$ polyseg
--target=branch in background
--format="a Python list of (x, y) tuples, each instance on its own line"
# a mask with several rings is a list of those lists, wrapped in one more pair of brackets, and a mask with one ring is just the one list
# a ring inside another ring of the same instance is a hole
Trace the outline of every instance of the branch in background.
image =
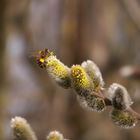
[(133, 22), (138, 28), (140, 31), (140, 5), (138, 1), (136, 0), (124, 0), (120, 1), (122, 2), (127, 12), (131, 18)]
[(126, 78), (140, 80), (140, 66), (125, 66), (121, 68), (120, 71), (121, 76), (125, 77)]
[[(54, 54), (47, 49), (40, 51), (36, 57), (37, 62), (41, 68), (46, 69), (49, 73), (50, 76), (61, 86), (65, 88), (71, 88), (75, 90), (77, 94), (76, 94), (78, 101), (82, 107), (83, 107), (89, 110), (97, 112), (100, 112), (105, 110), (107, 106), (111, 106), (112, 107), (111, 116), (113, 122), (118, 125), (124, 128), (131, 128), (135, 126), (136, 124), (140, 119), (140, 115), (131, 108), (132, 103), (133, 103), (125, 87), (119, 84), (115, 83), (111, 84), (109, 88), (107, 89), (104, 88), (104, 83), (101, 72), (97, 65), (93, 62), (89, 60), (85, 61), (80, 65), (73, 65), (70, 69), (66, 66), (59, 60), (57, 58)], [(59, 83), (64, 83), (62, 84)], [(66, 87), (64, 86), (67, 85)]]

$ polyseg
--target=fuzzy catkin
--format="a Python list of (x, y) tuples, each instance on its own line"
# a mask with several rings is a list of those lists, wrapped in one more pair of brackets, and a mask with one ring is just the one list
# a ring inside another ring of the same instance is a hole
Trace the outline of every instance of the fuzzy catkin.
[(51, 77), (61, 86), (65, 88), (67, 88), (71, 86), (70, 73), (70, 69), (57, 59), (56, 56), (51, 56), (47, 58), (46, 61), (46, 68)]
[(85, 69), (86, 72), (89, 76), (93, 82), (94, 84), (94, 91), (98, 92), (100, 89), (104, 87), (104, 82), (102, 76), (102, 75), (99, 68), (98, 67), (93, 61), (89, 60), (85, 61), (80, 65)]
[(137, 121), (137, 117), (136, 119), (135, 115), (128, 111), (124, 111), (115, 109), (113, 109), (111, 113), (111, 117), (114, 123), (119, 126), (123, 128), (132, 128), (136, 125)]
[(99, 112), (103, 111), (105, 109), (105, 105), (104, 100), (101, 99), (97, 97), (93, 94), (92, 94), (95, 88), (93, 81), (91, 80), (89, 76), (84, 69), (84, 68), (79, 65), (74, 65), (73, 67), (72, 65), (71, 71), (71, 75), (73, 88), (76, 90), (77, 94), (77, 99), (81, 106), (89, 110)]
[(71, 87), (70, 73), (70, 69), (65, 65), (58, 59), (57, 58), (54, 54), (47, 49), (44, 50), (39, 52), (38, 56), (36, 58), (37, 64), (42, 68), (47, 70), (49, 74), (56, 82), (58, 84), (64, 88), (68, 88)]
[(73, 88), (74, 88), (79, 95), (85, 95), (90, 93), (88, 92), (91, 92), (94, 88), (94, 86), (90, 78), (85, 71), (80, 65), (73, 65), (71, 68), (71, 79)]
[(133, 103), (125, 87), (119, 84), (115, 83), (114, 83), (109, 87), (108, 92), (108, 97), (111, 101), (114, 108), (121, 110), (124, 110), (130, 107), (132, 104)]
[(37, 140), (36, 136), (35, 135), (35, 134), (32, 129), (28, 123), (24, 118), (20, 117), (14, 117), (16, 118), (12, 118), (11, 121), (11, 128), (13, 129), (14, 139), (15, 140)]
[(90, 111), (101, 112), (105, 110), (106, 106), (104, 100), (103, 100), (100, 98), (93, 96), (95, 95), (89, 94), (88, 96), (84, 97), (77, 95), (77, 99), (79, 103), (81, 106), (82, 107)]
[(56, 131), (51, 131), (47, 137), (47, 140), (64, 140), (64, 138), (62, 134), (60, 132)]

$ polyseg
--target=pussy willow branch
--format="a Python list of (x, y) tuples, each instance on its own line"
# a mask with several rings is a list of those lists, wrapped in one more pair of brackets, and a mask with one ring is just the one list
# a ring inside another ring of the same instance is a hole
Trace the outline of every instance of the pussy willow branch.
[[(70, 74), (70, 69), (66, 66), (59, 60), (58, 60), (54, 54), (47, 49), (43, 50), (45, 51), (40, 51), (38, 57), (37, 55), (36, 60), (39, 66), (48, 70), (48, 71), (53, 78), (55, 78), (56, 82), (65, 88), (73, 88), (77, 93), (78, 94), (82, 95), (85, 97), (87, 97), (85, 101), (88, 107), (91, 107), (97, 111), (102, 111), (102, 105), (104, 109), (105, 106), (110, 106), (114, 108), (115, 114), (112, 114), (112, 118), (114, 122), (123, 127), (123, 126), (127, 128), (132, 127), (136, 124), (137, 120), (140, 120), (140, 114), (135, 111), (130, 107), (131, 103), (131, 101), (129, 98), (129, 96), (125, 87), (115, 83), (111, 85), (109, 89), (113, 88), (113, 91), (116, 87), (120, 89), (119, 92), (121, 92), (122, 99), (122, 103), (118, 102), (120, 105), (118, 108), (114, 103), (114, 101), (112, 101), (113, 97), (109, 98), (109, 95), (108, 95), (110, 91), (105, 88), (103, 88), (105, 84), (100, 83), (99, 88), (98, 87), (97, 89), (96, 84), (98, 84), (98, 81), (92, 82), (88, 76), (88, 71), (90, 71), (90, 67), (91, 65), (95, 67), (95, 72), (100, 73), (97, 66), (91, 61), (89, 60), (82, 63), (82, 66), (78, 65), (73, 65), (71, 68), (71, 72)], [(87, 93), (93, 96), (89, 96), (89, 99), (86, 95), (88, 94), (84, 94), (87, 90), (88, 91)], [(102, 81), (102, 77), (97, 77), (100, 78), (100, 82), (103, 82)], [(97, 102), (96, 100), (92, 100), (95, 95)], [(92, 77), (89, 73), (89, 77), (90, 75), (92, 79), (96, 77)], [(100, 100), (97, 99), (98, 98), (102, 99)], [(66, 80), (67, 81), (69, 82), (67, 84)], [(94, 73), (89, 72), (92, 74)], [(114, 91), (115, 92), (117, 93), (117, 91)], [(92, 91), (92, 92), (89, 91), (93, 90)], [(116, 93), (111, 93), (114, 94)]]
[[(111, 100), (106, 97), (104, 93), (107, 91), (103, 90), (99, 92), (101, 93), (97, 94), (96, 92), (92, 92), (93, 96), (94, 94), (95, 96), (100, 98), (103, 99), (107, 107), (108, 106), (112, 106), (112, 104)], [(140, 121), (140, 114), (135, 111), (130, 107), (126, 110), (128, 111), (135, 115), (138, 120)]]

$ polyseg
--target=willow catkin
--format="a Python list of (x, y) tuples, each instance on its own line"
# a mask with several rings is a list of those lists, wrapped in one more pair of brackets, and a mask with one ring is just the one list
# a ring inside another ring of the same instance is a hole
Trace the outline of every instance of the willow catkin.
[(94, 84), (94, 91), (98, 92), (100, 89), (104, 87), (104, 82), (102, 76), (102, 75), (99, 68), (98, 67), (93, 61), (89, 60), (85, 61), (80, 65), (85, 69), (86, 72), (89, 76), (93, 82)]
[(60, 132), (56, 131), (51, 131), (47, 137), (47, 140), (64, 140), (64, 138), (62, 134)]
[(73, 67), (72, 65), (71, 72), (72, 85), (75, 90), (77, 93), (77, 98), (81, 106), (89, 110), (96, 111), (96, 112), (100, 112), (104, 110), (105, 109), (105, 105), (104, 100), (97, 97), (93, 94), (95, 87), (93, 82), (89, 76), (86, 72), (84, 68), (79, 65), (74, 65)]
[(36, 58), (37, 64), (42, 68), (47, 70), (49, 74), (58, 84), (64, 88), (68, 88), (71, 87), (70, 74), (70, 69), (65, 65), (58, 59), (57, 58), (54, 54), (47, 49), (44, 50), (39, 52), (38, 56)]
[(21, 117), (14, 117), (16, 118), (12, 118), (11, 121), (11, 127), (13, 131), (14, 139), (15, 140), (37, 140), (37, 139), (34, 132), (33, 131), (31, 127), (25, 119)]
[(119, 126), (119, 127), (126, 128), (132, 128), (136, 125), (137, 121), (137, 120), (136, 116), (132, 113), (126, 110), (125, 111), (114, 109), (113, 109), (111, 113), (111, 118), (115, 124)]
[(115, 83), (114, 83), (109, 87), (108, 92), (108, 97), (111, 101), (114, 108), (121, 110), (124, 110), (130, 107), (132, 104), (133, 103), (125, 87), (119, 84)]

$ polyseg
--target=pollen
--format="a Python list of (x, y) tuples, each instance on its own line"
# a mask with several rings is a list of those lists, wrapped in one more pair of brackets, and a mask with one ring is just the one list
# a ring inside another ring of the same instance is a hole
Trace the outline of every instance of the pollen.
[(57, 77), (61, 78), (65, 78), (68, 74), (68, 70), (66, 66), (57, 59), (56, 58), (55, 56), (50, 56), (47, 61), (47, 66), (49, 70), (50, 68), (50, 72)]
[(44, 63), (45, 60), (42, 58), (41, 57), (39, 61), (42, 63)]
[(75, 88), (81, 88), (85, 89), (90, 87), (91, 83), (91, 82), (87, 74), (83, 68), (79, 65), (74, 65), (76, 66), (72, 66), (71, 71), (71, 75), (73, 82)]

